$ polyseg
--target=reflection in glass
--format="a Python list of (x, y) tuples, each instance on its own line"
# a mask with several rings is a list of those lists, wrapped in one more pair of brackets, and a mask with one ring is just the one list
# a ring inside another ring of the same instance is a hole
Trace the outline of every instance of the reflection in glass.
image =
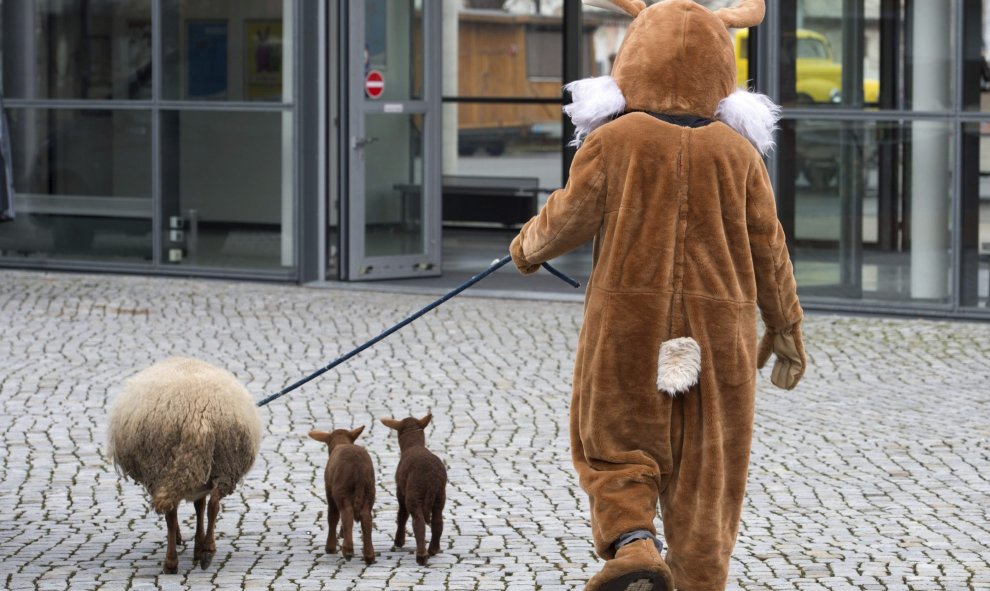
[(162, 180), (164, 263), (214, 267), (241, 267), (269, 269), (293, 266), (293, 222), (294, 214), (291, 157), (291, 113), (267, 112), (168, 111), (163, 113), (162, 133), (163, 141)]
[[(505, 96), (524, 97), (559, 97), (562, 83), (562, 17), (546, 17), (538, 15), (502, 13), (464, 8), (459, 12), (459, 31), (457, 49), (459, 66), (457, 95), (475, 97)], [(444, 47), (445, 54), (450, 54), (455, 48)]]
[[(781, 52), (781, 88), (783, 104), (793, 106), (817, 106), (840, 105), (849, 107), (874, 106), (879, 103), (880, 53), (881, 35), (879, 3), (860, 3), (860, 13), (848, 14), (843, 11), (855, 5), (841, 0), (824, 0), (812, 3), (787, 3), (783, 8), (783, 29)], [(737, 38), (746, 36), (748, 32), (744, 30), (736, 32)]]
[(362, 149), (365, 174), (365, 257), (421, 254), (425, 252), (424, 236), (423, 161), (423, 115), (366, 115), (365, 143)]
[(364, 70), (365, 76), (373, 70), (380, 74), (383, 85), (380, 96), (374, 98), (381, 101), (417, 100), (423, 98), (423, 73), (422, 62), (423, 24), (419, 3), (414, 0), (369, 0), (365, 2), (365, 30), (366, 40), (364, 60)]
[(3, 27), (0, 36), (3, 41), (3, 89), (7, 98), (42, 99), (146, 100), (151, 98), (152, 63), (151, 50), (151, 0), (134, 0), (127, 2), (94, 2), (83, 0), (20, 0), (0, 3)]
[(963, 202), (962, 233), (962, 289), (961, 298), (963, 306), (990, 308), (990, 122), (964, 124)]
[(151, 231), (151, 119), (148, 112), (139, 111), (16, 109), (8, 109), (13, 154), (16, 221), (0, 225), (0, 250), (4, 256), (56, 256), (60, 258), (91, 259), (139, 262), (150, 260), (152, 254)]
[(163, 98), (171, 100), (237, 101), (292, 101), (286, 92), (291, 92), (292, 46), (291, 18), (285, 19), (286, 0), (258, 0), (251, 2), (236, 0), (215, 0), (208, 2), (188, 0), (164, 3), (162, 24), (163, 78)]
[[(951, 233), (952, 160), (952, 136), (949, 124), (899, 124), (892, 122), (803, 120), (784, 122), (779, 153), (783, 180), (779, 196), (783, 220), (795, 247), (791, 253), (801, 294), (849, 299), (906, 300), (945, 304), (951, 295), (949, 248)], [(925, 162), (911, 155), (925, 149)]]

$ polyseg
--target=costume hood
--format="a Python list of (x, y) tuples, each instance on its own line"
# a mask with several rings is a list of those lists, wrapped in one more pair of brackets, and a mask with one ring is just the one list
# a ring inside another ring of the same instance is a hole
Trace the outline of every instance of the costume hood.
[(684, 115), (723, 121), (748, 139), (764, 154), (773, 147), (772, 133), (779, 118), (779, 108), (766, 97), (736, 89), (736, 64), (733, 42), (728, 29), (755, 26), (762, 21), (765, 11), (764, 0), (742, 0), (735, 6), (713, 12), (691, 0), (664, 0), (646, 8), (641, 0), (585, 0), (589, 4), (624, 12), (634, 17), (614, 61), (611, 76), (576, 81), (567, 85), (574, 101), (564, 109), (577, 127), (576, 142), (600, 125), (627, 111), (644, 111), (669, 115)]

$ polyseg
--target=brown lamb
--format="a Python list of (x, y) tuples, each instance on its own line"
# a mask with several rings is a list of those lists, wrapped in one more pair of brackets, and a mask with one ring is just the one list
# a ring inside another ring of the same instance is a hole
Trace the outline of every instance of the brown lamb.
[[(389, 418), (380, 419), (382, 423), (397, 432), (401, 455), (396, 474), (396, 494), (399, 505), (396, 534), (394, 541), (395, 547), (402, 547), (405, 542), (405, 526), (408, 517), (412, 517), (414, 534), (416, 541), (416, 560), (419, 565), (425, 565), (429, 556), (433, 556), (440, 552), (440, 540), (443, 529), (443, 510), (446, 499), (447, 472), (443, 462), (426, 448), (424, 430), (431, 420), (433, 415), (429, 414), (420, 419), (409, 417), (400, 421)], [(431, 527), (431, 538), (428, 551), (425, 542), (425, 526), (428, 521)]]
[(314, 430), (309, 432), (309, 437), (327, 445), (329, 457), (325, 469), (325, 485), (328, 508), (328, 521), (329, 529), (325, 548), (326, 554), (336, 553), (338, 519), (341, 523), (342, 555), (348, 561), (354, 556), (353, 525), (356, 517), (360, 519), (362, 532), (362, 558), (366, 564), (375, 563), (375, 553), (372, 543), (372, 511), (375, 498), (375, 475), (372, 460), (366, 449), (353, 443), (364, 430), (362, 426), (352, 430), (340, 429), (329, 432)]

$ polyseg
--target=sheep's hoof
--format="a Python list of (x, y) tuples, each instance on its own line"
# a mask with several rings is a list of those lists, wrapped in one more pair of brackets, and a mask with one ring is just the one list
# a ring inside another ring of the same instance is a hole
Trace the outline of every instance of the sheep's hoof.
[(417, 563), (421, 566), (425, 566), (427, 564), (428, 556), (426, 555), (418, 555), (417, 553), (416, 559)]
[(335, 554), (336, 552), (336, 546), (334, 545), (329, 545), (329, 544), (325, 546), (325, 553), (328, 554)]
[(162, 570), (163, 574), (177, 574), (178, 570), (178, 562), (177, 560), (173, 562), (167, 561), (163, 562), (163, 568)]
[(363, 559), (365, 563), (369, 565), (375, 563), (376, 559), (374, 554), (373, 554), (369, 556), (363, 556)]
[(211, 564), (214, 557), (215, 553), (211, 552), (206, 552), (204, 551), (199, 559), (199, 564), (202, 570), (206, 570)]
[(442, 551), (438, 548), (430, 548), (428, 552), (428, 555), (432, 557), (436, 555)]
[(343, 558), (347, 561), (351, 560), (352, 559), (354, 555), (353, 551), (347, 552), (349, 551), (343, 550), (342, 553)]
[(393, 548), (396, 549), (404, 547), (405, 541), (404, 537), (396, 537), (394, 541), (394, 543)]

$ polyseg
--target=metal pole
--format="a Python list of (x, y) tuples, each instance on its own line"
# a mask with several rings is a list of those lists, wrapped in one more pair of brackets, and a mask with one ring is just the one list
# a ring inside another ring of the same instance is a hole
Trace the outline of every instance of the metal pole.
[[(915, 120), (912, 125), (911, 219), (911, 297), (918, 299), (943, 300), (948, 296), (949, 283), (948, 232), (950, 201), (947, 196), (949, 192), (950, 167), (948, 143), (950, 132), (944, 121)], [(952, 21), (947, 4), (920, 0), (912, 3), (913, 14), (912, 33), (913, 42), (912, 85), (913, 108), (917, 110), (945, 111), (952, 108), (950, 94), (952, 79), (950, 44), (946, 42), (946, 31), (951, 30)]]

